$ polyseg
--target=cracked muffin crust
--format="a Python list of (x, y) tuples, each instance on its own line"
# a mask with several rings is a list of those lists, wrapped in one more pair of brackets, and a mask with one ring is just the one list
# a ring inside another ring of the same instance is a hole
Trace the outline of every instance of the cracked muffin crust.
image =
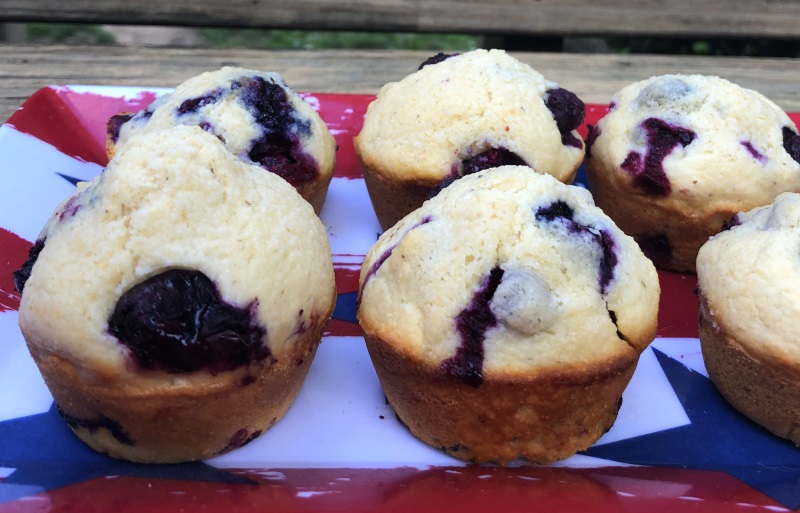
[(622, 393), (634, 370), (640, 353), (654, 339), (660, 288), (655, 269), (636, 244), (593, 204), (588, 192), (522, 166), (506, 166), (487, 170), (459, 179), (382, 235), (367, 255), (362, 268), (358, 313), (369, 350), (388, 400), (400, 418), (418, 438), (459, 458), (479, 462), (505, 463), (520, 456), (538, 464), (566, 458), (594, 443), (614, 422)]

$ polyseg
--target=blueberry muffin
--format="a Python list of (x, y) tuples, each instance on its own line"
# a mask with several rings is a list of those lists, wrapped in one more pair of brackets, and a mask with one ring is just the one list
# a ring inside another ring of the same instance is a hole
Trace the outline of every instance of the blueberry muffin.
[(385, 393), (400, 420), (421, 440), (465, 461), (504, 463), (521, 457), (536, 463), (547, 463), (567, 457), (590, 446), (613, 424), (624, 391), (642, 352), (655, 336), (660, 289), (655, 268), (632, 239), (622, 233), (593, 203), (588, 192), (522, 166), (505, 166), (462, 177), (386, 232), (368, 252), (361, 271), (358, 315), (368, 348)]
[(64, 418), (78, 436), (96, 450), (118, 458), (144, 462), (174, 462), (206, 458), (243, 445), (273, 425), (288, 410), (304, 379), (335, 301), (334, 277), (326, 231), (310, 206), (286, 181), (253, 165), (243, 163), (226, 150), (220, 140), (197, 127), (182, 126), (133, 136), (119, 151), (106, 170), (58, 207), (31, 251), (31, 259), (14, 275), (22, 296), (18, 321), (28, 346)]
[(666, 75), (631, 84), (617, 93), (610, 104), (610, 111), (589, 133), (587, 144), (587, 174), (596, 203), (627, 233), (634, 237), (648, 256), (661, 268), (694, 273), (697, 252), (708, 237), (720, 231), (724, 223), (736, 213), (771, 203), (780, 192), (800, 190), (800, 140), (795, 125), (781, 109), (757, 92), (745, 89), (718, 77)]
[(540, 172), (550, 174), (570, 184), (583, 158), (584, 144), (575, 130), (582, 123), (585, 112), (584, 104), (572, 93), (545, 79), (532, 68), (499, 50), (476, 50), (458, 55), (439, 55), (423, 63), (419, 70), (396, 83), (390, 83), (381, 88), (376, 100), (369, 105), (362, 130), (354, 141), (368, 190), (381, 226), (386, 229), (423, 203), (433, 186), (483, 169), (505, 165), (527, 165)]
[(800, 445), (800, 343), (796, 335), (796, 321), (800, 316), (800, 273), (797, 262), (800, 239), (800, 196), (796, 193), (783, 193), (776, 198), (774, 204), (738, 214), (729, 225), (729, 229), (713, 237), (700, 248), (697, 261), (700, 319), (699, 333), (704, 361), (710, 377), (724, 397), (739, 411), (777, 435)]
[(218, 137), (232, 153), (246, 162), (258, 165), (282, 177), (296, 188), (314, 207), (317, 213), (321, 210), (333, 172), (336, 147), (335, 141), (317, 112), (287, 85), (279, 74), (229, 67), (192, 77), (178, 86), (173, 93), (161, 97), (144, 110), (134, 114), (123, 114), (113, 117), (108, 124), (107, 146), (112, 157), (118, 145), (123, 145), (132, 134), (179, 125), (195, 125)]

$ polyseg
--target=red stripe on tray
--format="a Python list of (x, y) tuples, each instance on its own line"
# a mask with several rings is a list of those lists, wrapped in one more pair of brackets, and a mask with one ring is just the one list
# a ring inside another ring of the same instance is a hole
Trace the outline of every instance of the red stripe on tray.
[(505, 512), (605, 513), (612, 511), (646, 511), (716, 513), (770, 511), (788, 511), (779, 504), (727, 474), (706, 471), (640, 467), (611, 467), (591, 469), (540, 467), (505, 468), (501, 467), (469, 466), (455, 467), (372, 469), (285, 469), (239, 470), (233, 472), (254, 481), (252, 485), (124, 477), (101, 478), (35, 495), (0, 505), (0, 512), (45, 511), (56, 513), (83, 511), (114, 511), (118, 513), (172, 512), (321, 512), (336, 511), (385, 513), (394, 512), (436, 513), (455, 511), (468, 513)]
[(14, 284), (12, 273), (20, 268), (23, 263), (28, 259), (28, 253), (32, 243), (20, 237), (14, 233), (0, 227), (0, 272), (0, 312), (15, 310), (19, 310), (20, 295)]

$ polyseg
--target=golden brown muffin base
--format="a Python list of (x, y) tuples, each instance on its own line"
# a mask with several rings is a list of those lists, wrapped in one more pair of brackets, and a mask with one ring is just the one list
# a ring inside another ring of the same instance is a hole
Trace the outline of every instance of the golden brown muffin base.
[(767, 361), (747, 351), (746, 345), (741, 343), (733, 336), (724, 332), (718, 323), (704, 296), (700, 295), (699, 335), (704, 362), (710, 378), (725, 399), (740, 412), (776, 435), (790, 440), (800, 447), (800, 366), (780, 361)]
[(368, 193), (380, 225), (383, 230), (387, 230), (407, 215), (421, 206), (427, 198), (430, 191), (438, 182), (431, 183), (421, 182), (411, 182), (404, 184), (394, 183), (385, 179), (381, 174), (362, 162), (361, 167)]
[(332, 172), (326, 176), (319, 175), (314, 181), (296, 187), (301, 196), (312, 205), (317, 216), (319, 216), (323, 207), (331, 180), (332, 180), (333, 174)]
[(31, 353), (62, 414), (77, 436), (95, 450), (113, 457), (142, 463), (172, 463), (203, 459), (227, 452), (249, 442), (277, 422), (287, 411), (298, 394), (316, 352), (325, 323), (323, 318), (319, 325), (309, 329), (292, 352), (275, 361), (270, 358), (249, 367), (221, 373), (215, 376), (202, 372), (187, 374), (167, 374), (162, 372), (128, 383), (111, 380), (91, 380), (70, 361), (53, 354), (47, 354), (28, 344)]
[(459, 381), (441, 369), (432, 367), (396, 350), (393, 346), (377, 337), (365, 334), (367, 347), (386, 396), (398, 418), (420, 440), (459, 459), (479, 463), (493, 462), (503, 464), (521, 457), (538, 464), (545, 464), (566, 458), (589, 447), (613, 425), (621, 402), (621, 396), (635, 369), (639, 353), (632, 351), (618, 360), (575, 371), (543, 371), (524, 378), (488, 378), (477, 388)]
[[(704, 212), (701, 217), (697, 212), (680, 209), (674, 198), (647, 195), (638, 191), (614, 178), (609, 178), (613, 173), (607, 170), (595, 168), (596, 164), (589, 160), (587, 164), (587, 177), (595, 203), (599, 207), (627, 234), (634, 238), (645, 253), (659, 269), (696, 273), (696, 257), (701, 246), (713, 235), (721, 230), (722, 225), (741, 209), (733, 206), (712, 212)], [(663, 252), (655, 250), (647, 243), (647, 239), (662, 234), (669, 242), (670, 252)], [(680, 193), (674, 190), (673, 195)]]

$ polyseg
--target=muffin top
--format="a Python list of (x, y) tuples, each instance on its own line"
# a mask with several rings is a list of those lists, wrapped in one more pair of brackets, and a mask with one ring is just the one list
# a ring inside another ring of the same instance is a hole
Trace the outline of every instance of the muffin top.
[(627, 184), (639, 194), (652, 197), (654, 201), (673, 202), (693, 212), (737, 212), (770, 203), (781, 192), (800, 189), (800, 137), (794, 124), (782, 110), (761, 94), (738, 86), (719, 77), (695, 75), (664, 75), (631, 84), (614, 95), (609, 112), (590, 132), (588, 153), (591, 166), (614, 176), (610, 179)]
[(796, 336), (796, 319), (800, 318), (800, 271), (798, 267), (798, 253), (800, 249), (800, 195), (796, 193), (782, 193), (773, 204), (739, 214), (730, 222), (731, 228), (711, 238), (700, 250), (697, 261), (698, 285), (720, 329), (744, 346), (749, 353), (765, 359), (800, 363), (800, 341)]
[(423, 63), (419, 70), (398, 82), (383, 85), (376, 100), (369, 105), (363, 128), (355, 140), (357, 151), (363, 163), (381, 175), (432, 186), (448, 176), (468, 174), (474, 170), (506, 164), (524, 164), (564, 181), (571, 181), (583, 157), (583, 142), (575, 130), (583, 121), (584, 105), (574, 94), (545, 79), (536, 70), (499, 50), (477, 50), (458, 55), (440, 55)]
[(473, 384), (489, 376), (520, 377), (534, 369), (578, 370), (644, 349), (654, 336), (660, 290), (656, 270), (631, 238), (625, 235), (598, 209), (585, 189), (567, 185), (522, 166), (505, 166), (472, 174), (454, 182), (382, 235), (368, 253), (362, 266), (358, 316), (366, 332), (379, 337), (401, 352), (434, 367), (439, 366)]
[(181, 84), (171, 93), (160, 97), (147, 108), (133, 115), (123, 115), (113, 118), (109, 123), (109, 136), (117, 146), (124, 145), (133, 134), (145, 131), (159, 130), (178, 125), (198, 126), (219, 138), (231, 152), (246, 162), (257, 164), (282, 177), (296, 187), (332, 174), (336, 148), (335, 141), (317, 112), (286, 84), (279, 74), (232, 67), (226, 67), (192, 77)]
[(128, 379), (149, 368), (178, 374), (199, 371), (219, 372), (245, 366), (254, 361), (283, 358), (315, 318), (330, 316), (335, 296), (331, 253), (325, 230), (312, 208), (286, 181), (232, 156), (219, 139), (197, 127), (180, 126), (168, 130), (147, 132), (130, 138), (105, 170), (89, 184), (84, 184), (56, 210), (33, 248), (30, 277), (18, 276), (23, 287), (19, 322), (30, 344), (72, 362), (84, 375)]

